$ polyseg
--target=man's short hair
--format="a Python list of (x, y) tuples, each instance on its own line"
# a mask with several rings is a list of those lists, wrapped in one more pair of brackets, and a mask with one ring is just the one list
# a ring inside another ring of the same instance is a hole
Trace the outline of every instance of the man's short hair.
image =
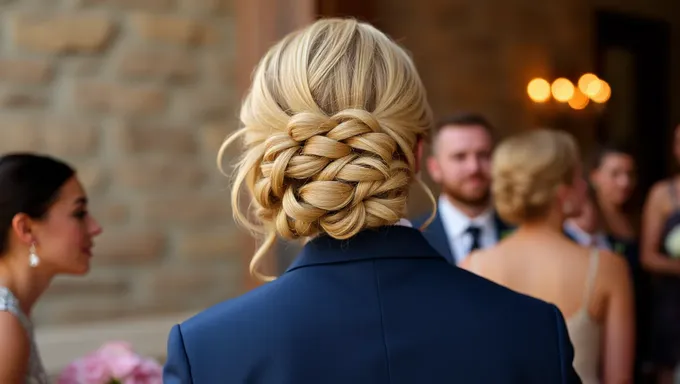
[(471, 112), (465, 112), (461, 113), (453, 114), (445, 116), (436, 123), (432, 137), (432, 145), (436, 141), (441, 131), (446, 127), (455, 126), (467, 127), (476, 126), (482, 127), (491, 137), (493, 141), (494, 137), (495, 128), (494, 127), (487, 118), (480, 114)]

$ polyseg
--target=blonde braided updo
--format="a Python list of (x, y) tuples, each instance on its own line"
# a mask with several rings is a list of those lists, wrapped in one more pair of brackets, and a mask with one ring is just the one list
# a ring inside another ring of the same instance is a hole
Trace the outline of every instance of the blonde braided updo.
[(540, 129), (518, 134), (508, 138), (499, 144), (494, 153), (492, 161), (492, 193), (497, 213), (507, 222), (518, 225), (544, 217), (549, 211), (555, 200), (557, 191), (560, 185), (572, 185), (579, 163), (579, 150), (575, 138), (567, 132), (548, 129)]
[[(425, 91), (414, 65), (405, 51), (372, 26), (349, 19), (323, 19), (286, 37), (268, 51), (256, 69), (252, 86), (243, 103), (240, 115), (242, 127), (222, 145), (218, 159), (219, 166), (225, 148), (238, 138), (242, 139), (243, 154), (236, 166), (232, 196), (232, 208), (237, 221), (253, 231), (266, 235), (266, 240), (251, 261), (251, 273), (268, 280), (256, 271), (259, 261), (273, 243), (277, 234), (286, 239), (298, 239), (323, 234), (339, 239), (350, 238), (362, 230), (394, 224), (405, 215), (409, 186), (415, 177), (417, 142), (428, 133), (432, 121)], [(255, 223), (248, 219), (241, 211), (239, 194), (244, 183), (252, 199), (251, 207)], [(425, 187), (433, 203), (432, 193)]]

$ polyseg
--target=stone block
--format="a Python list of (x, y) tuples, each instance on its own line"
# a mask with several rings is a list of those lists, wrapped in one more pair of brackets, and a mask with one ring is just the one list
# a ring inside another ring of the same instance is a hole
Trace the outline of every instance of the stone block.
[(44, 123), (44, 133), (45, 147), (47, 152), (53, 155), (61, 157), (71, 157), (94, 156), (100, 151), (100, 129), (99, 125), (91, 121), (87, 121), (75, 118), (63, 118), (57, 117), (47, 119)]
[(220, 41), (220, 35), (219, 30), (204, 20), (180, 16), (151, 14), (138, 14), (131, 16), (132, 31), (143, 40), (150, 43), (163, 43), (184, 46), (196, 46), (211, 45)]
[(183, 190), (194, 190), (201, 187), (207, 181), (207, 172), (199, 163), (182, 160), (173, 160), (173, 157), (167, 157), (163, 159), (131, 159), (119, 162), (115, 165), (114, 178), (121, 187), (128, 188), (132, 190), (146, 192), (171, 190), (175, 192)]
[(53, 66), (51, 62), (46, 60), (15, 58), (2, 58), (0, 61), (0, 82), (25, 85), (37, 85), (49, 83), (53, 77)]
[(49, 98), (43, 90), (33, 90), (22, 88), (10, 88), (6, 89), (0, 90), (0, 108), (28, 110), (45, 108), (50, 103)]
[(143, 48), (139, 47), (124, 53), (118, 65), (118, 73), (122, 78), (136, 80), (134, 79), (142, 80), (155, 79), (173, 82), (189, 82), (196, 78), (198, 71), (196, 58), (191, 56), (187, 51), (179, 49), (170, 50), (162, 49)]
[(108, 18), (103, 16), (72, 13), (74, 14), (35, 13), (33, 14), (13, 14), (9, 19), (10, 28), (13, 44), (19, 48), (32, 51), (54, 54), (61, 53), (94, 53), (104, 51), (114, 35), (115, 29), (114, 23)]
[(208, 231), (204, 230), (188, 231), (181, 233), (177, 241), (176, 252), (181, 259), (190, 261), (205, 262), (213, 262), (233, 260), (240, 260), (245, 251), (244, 248), (244, 237), (248, 234), (234, 226), (226, 226)]
[(174, 197), (158, 197), (154, 198), (150, 197), (144, 199), (143, 207), (143, 214), (145, 225), (160, 225), (158, 224), (171, 225), (177, 227), (183, 226), (204, 227), (214, 227), (215, 225), (228, 223), (233, 221), (231, 214), (229, 193), (226, 190), (223, 195), (212, 196), (208, 196), (197, 193), (189, 193)]
[(102, 273), (94, 271), (86, 276), (60, 276), (56, 277), (46, 292), (46, 297), (79, 297), (92, 296), (101, 298), (109, 296), (120, 296), (125, 294), (131, 289), (128, 281), (124, 276)]
[(163, 11), (171, 9), (174, 5), (173, 0), (70, 0), (70, 2), (73, 6), (80, 7), (108, 7), (114, 9), (135, 10)]
[(141, 265), (158, 262), (163, 255), (166, 245), (166, 239), (165, 235), (157, 231), (149, 230), (133, 230), (132, 228), (123, 230), (105, 230), (100, 236), (95, 239), (95, 246), (93, 249), (93, 263), (97, 265)]
[(224, 15), (233, 12), (232, 0), (181, 0), (180, 5), (182, 10), (203, 15)]
[(90, 210), (91, 214), (104, 228), (106, 230), (108, 226), (121, 226), (130, 221), (130, 206), (122, 202), (112, 201), (101, 199), (93, 199), (90, 203)]
[(109, 186), (110, 178), (106, 168), (93, 158), (86, 158), (70, 164), (76, 169), (78, 179), (79, 179), (88, 195), (93, 195), (102, 194)]
[(100, 82), (84, 82), (76, 85), (74, 92), (74, 101), (77, 107), (94, 112), (115, 114), (123, 116), (144, 116), (157, 114), (163, 111), (166, 107), (168, 97), (166, 93), (162, 88), (146, 86), (130, 86)]
[(5, 117), (0, 120), (0, 155), (8, 152), (25, 151), (38, 151), (42, 150), (43, 144), (42, 126), (39, 120), (35, 119), (19, 117)]
[(198, 150), (198, 145), (193, 132), (187, 127), (169, 126), (159, 123), (128, 123), (119, 126), (115, 134), (116, 138), (116, 142), (120, 151), (129, 154), (148, 154), (152, 153), (163, 154), (170, 156), (195, 155)]

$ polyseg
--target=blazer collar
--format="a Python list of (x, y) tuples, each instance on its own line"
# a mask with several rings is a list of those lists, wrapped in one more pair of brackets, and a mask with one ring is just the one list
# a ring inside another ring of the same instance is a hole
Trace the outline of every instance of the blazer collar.
[(419, 230), (405, 226), (396, 225), (394, 226), (387, 226), (376, 229), (365, 230), (346, 240), (340, 240), (334, 239), (327, 235), (322, 235), (305, 244), (299, 255), (286, 272), (308, 266), (358, 261), (375, 259), (396, 258), (444, 258), (432, 248)]

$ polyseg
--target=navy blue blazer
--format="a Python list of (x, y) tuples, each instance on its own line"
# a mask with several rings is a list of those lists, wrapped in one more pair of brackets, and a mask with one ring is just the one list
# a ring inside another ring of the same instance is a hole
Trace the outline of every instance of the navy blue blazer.
[(280, 278), (234, 299), (219, 304), (172, 328), (169, 336), (167, 361), (164, 367), (164, 384), (434, 384), (439, 383), (492, 384), (572, 384), (581, 382), (572, 367), (573, 351), (563, 317), (555, 306), (512, 291), (459, 268), (451, 267), (428, 243), (418, 230), (398, 225), (375, 230), (366, 230), (344, 242), (323, 235), (306, 244), (296, 261)]
[[(454, 254), (451, 248), (439, 211), (437, 210), (435, 217), (428, 227), (422, 231), (423, 234), (428, 241), (439, 253), (445, 257), (450, 264), (456, 265)], [(515, 229), (514, 227), (506, 223), (494, 212), (493, 218), (495, 223), (497, 240), (501, 239)], [(430, 213), (424, 215), (412, 220), (413, 226), (415, 228), (420, 228), (423, 223), (429, 218)]]

